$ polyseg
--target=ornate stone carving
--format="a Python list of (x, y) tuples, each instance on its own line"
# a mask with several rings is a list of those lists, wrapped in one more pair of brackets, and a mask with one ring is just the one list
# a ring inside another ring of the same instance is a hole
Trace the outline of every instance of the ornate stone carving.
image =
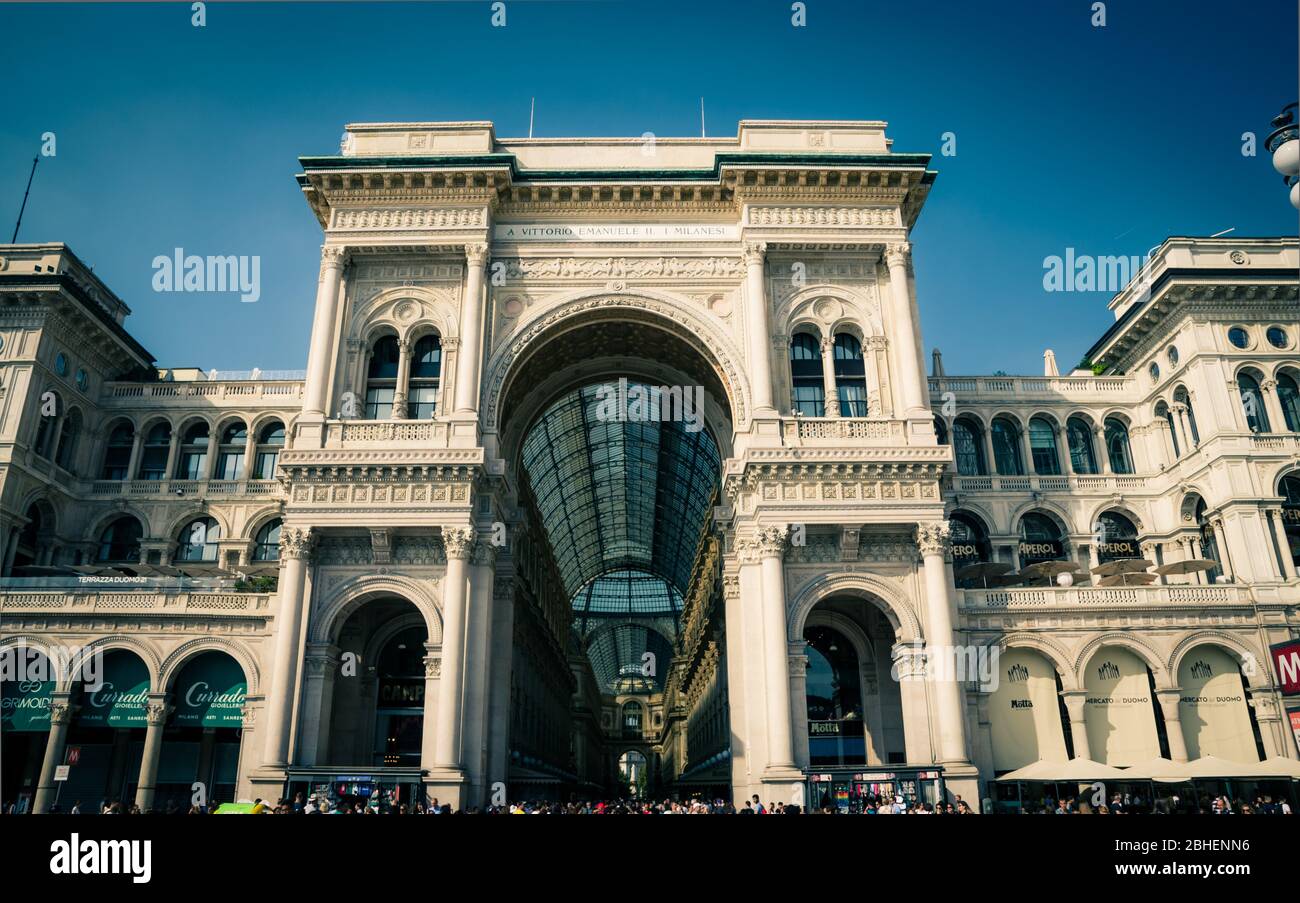
[(341, 230), (388, 230), (456, 228), (467, 228), (482, 227), (486, 225), (486, 209), (481, 207), (433, 208), (407, 207), (341, 209), (335, 212), (332, 229)]
[(790, 526), (782, 524), (760, 528), (754, 541), (757, 553), (761, 557), (780, 557), (784, 555), (789, 543)]
[(475, 267), (481, 267), (485, 264), (488, 254), (488, 245), (485, 243), (467, 243), (465, 246), (465, 252), (468, 265)]
[(426, 678), (440, 678), (441, 674), (441, 656), (427, 656), (424, 660)]
[(392, 545), (392, 562), (399, 564), (430, 565), (445, 565), (446, 557), (441, 543), (433, 536), (399, 536), (394, 538)]
[(255, 725), (256, 715), (256, 709), (248, 705), (241, 707), (240, 712), (242, 722), (242, 726), (246, 729), (250, 729)]
[(390, 531), (385, 529), (370, 529), (370, 535), (372, 558), (375, 564), (387, 564), (391, 562)]
[(475, 542), (471, 557), (471, 563), (475, 566), (495, 567), (498, 548), (489, 541), (479, 538)]
[(70, 724), (74, 711), (74, 706), (68, 702), (52, 702), (49, 707), (51, 724), (62, 725)]
[(167, 718), (173, 708), (164, 702), (150, 702), (145, 705), (146, 717), (149, 726), (161, 726), (165, 725)]
[(886, 263), (890, 268), (907, 266), (911, 255), (910, 243), (906, 242), (900, 242), (887, 245), (884, 255)]
[(613, 285), (626, 285), (622, 280), (631, 279), (639, 280), (663, 278), (718, 278), (735, 279), (743, 275), (743, 267), (738, 259), (731, 257), (652, 257), (636, 258), (622, 257), (582, 258), (572, 257), (520, 258), (497, 261), (504, 264), (504, 276), (508, 281), (526, 278), (539, 279), (614, 279)]
[(895, 207), (774, 206), (750, 207), (749, 221), (752, 225), (779, 226), (893, 226), (899, 225)]
[(281, 559), (306, 559), (310, 557), (316, 542), (317, 536), (310, 527), (304, 528), (286, 527), (282, 529), (279, 544), (280, 555)]
[(950, 547), (950, 524), (946, 521), (928, 523), (919, 523), (916, 528), (916, 542), (923, 556), (946, 555)]
[(468, 559), (472, 557), (476, 539), (475, 531), (469, 527), (442, 527), (442, 533), (443, 543), (448, 559)]
[(321, 251), (321, 261), (318, 280), (323, 282), (330, 270), (340, 269), (346, 264), (348, 253), (347, 248), (331, 245), (323, 245)]
[(746, 267), (755, 266), (762, 266), (766, 253), (767, 246), (765, 242), (745, 242), (742, 249), (742, 257)]

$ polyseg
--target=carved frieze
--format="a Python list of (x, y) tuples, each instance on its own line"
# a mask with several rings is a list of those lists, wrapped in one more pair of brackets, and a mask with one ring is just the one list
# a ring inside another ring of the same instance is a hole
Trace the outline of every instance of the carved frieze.
[(740, 260), (734, 257), (707, 256), (703, 257), (550, 257), (497, 259), (494, 263), (504, 264), (503, 272), (507, 281), (526, 279), (623, 279), (644, 280), (667, 279), (738, 279), (744, 275), (744, 268)]

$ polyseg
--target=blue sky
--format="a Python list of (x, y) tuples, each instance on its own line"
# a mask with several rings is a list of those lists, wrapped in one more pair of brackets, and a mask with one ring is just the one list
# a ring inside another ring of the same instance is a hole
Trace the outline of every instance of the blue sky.
[[(8, 240), (41, 133), (55, 132), (58, 154), (40, 164), (19, 240), (67, 242), (135, 310), (127, 325), (164, 365), (230, 369), (304, 367), (322, 236), (293, 179), (299, 154), (335, 154), (344, 122), (489, 118), (503, 137), (527, 133), (529, 97), (537, 96), (536, 135), (698, 135), (700, 95), (705, 97), (709, 134), (734, 135), (740, 118), (863, 118), (887, 120), (895, 151), (934, 152), (938, 181), (913, 236), (925, 347), (941, 347), (948, 373), (1041, 373), (1043, 348), (1054, 347), (1063, 369), (1072, 366), (1111, 320), (1104, 293), (1048, 294), (1042, 289), (1044, 258), (1065, 253), (1141, 255), (1169, 234), (1206, 235), (1235, 226), (1238, 235), (1297, 234), (1297, 216), (1261, 145), (1272, 117), (1297, 96), (1297, 7), (1294, 0), (1109, 0), (1104, 29), (1090, 26), (1091, 0), (932, 0), (926, 3), (808, 0), (807, 28), (790, 27), (790, 2), (604, 2), (512, 0), (505, 28), (491, 28), (489, 3), (209, 3), (206, 28), (191, 27), (188, 3), (0, 5), (0, 70), (7, 102), (0, 144), (0, 240)], [(261, 255), (262, 298), (253, 305), (229, 295), (159, 294), (151, 289), (151, 260), (179, 245), (191, 253)], [(1259, 156), (1243, 157), (1241, 135), (1258, 134)], [(956, 134), (956, 156), (939, 156), (943, 133)]]

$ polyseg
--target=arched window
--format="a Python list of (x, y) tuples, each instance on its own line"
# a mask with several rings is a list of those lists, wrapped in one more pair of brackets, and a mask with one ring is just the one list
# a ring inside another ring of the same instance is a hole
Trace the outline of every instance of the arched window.
[(1203, 498), (1198, 498), (1194, 511), (1194, 516), (1200, 536), (1202, 554), (1204, 558), (1215, 561), (1219, 564), (1205, 573), (1207, 582), (1213, 583), (1222, 572), (1222, 564), (1221, 551), (1218, 546), (1213, 526), (1209, 521), (1206, 514), (1207, 506)]
[(1013, 423), (1003, 418), (997, 418), (992, 425), (991, 434), (997, 470), (1000, 475), (1024, 475), (1024, 470), (1019, 445), (1019, 431)]
[(1105, 420), (1105, 439), (1107, 451), (1112, 471), (1116, 474), (1130, 474), (1135, 473), (1129, 440), (1128, 428), (1121, 420), (1112, 417)]
[(1276, 391), (1283, 414), (1286, 430), (1293, 432), (1300, 432), (1300, 390), (1295, 379), (1287, 373), (1278, 373)]
[(1175, 421), (1171, 409), (1165, 402), (1161, 401), (1157, 406), (1155, 411), (1157, 418), (1163, 418), (1166, 424), (1174, 458), (1176, 459), (1180, 457), (1181, 453)]
[(841, 417), (868, 417), (868, 403), (865, 378), (865, 366), (860, 342), (852, 335), (845, 332), (835, 335), (833, 357), (833, 364)]
[(954, 571), (968, 565), (991, 560), (991, 547), (986, 530), (978, 519), (962, 512), (954, 512), (949, 518), (951, 543)]
[(941, 445), (945, 445), (949, 444), (948, 432), (944, 420), (937, 415), (934, 418), (934, 425), (936, 436), (937, 444)]
[(55, 437), (55, 427), (57, 420), (57, 412), (62, 410), (61, 400), (56, 394), (52, 393), (54, 401), (53, 414), (45, 414), (45, 403), (43, 399), (39, 410), (40, 416), (32, 449), (38, 456), (48, 459), (52, 453)]
[(142, 449), (138, 478), (144, 480), (162, 480), (166, 478), (166, 468), (171, 442), (171, 428), (169, 423), (162, 422), (152, 426), (146, 436)]
[(1252, 432), (1261, 432), (1266, 433), (1271, 431), (1268, 415), (1265, 408), (1263, 396), (1258, 381), (1250, 374), (1244, 371), (1238, 374), (1237, 381), (1243, 407), (1248, 425)]
[(987, 473), (987, 466), (985, 461), (981, 427), (976, 422), (963, 418), (953, 422), (953, 448), (958, 473), (962, 475), (982, 475)]
[(1022, 567), (1037, 562), (1065, 559), (1064, 539), (1061, 531), (1054, 520), (1044, 514), (1036, 512), (1029, 512), (1022, 517), (1020, 525), (1020, 539), (1019, 550)]
[(412, 419), (431, 419), (435, 412), (440, 379), (442, 360), (442, 351), (439, 337), (435, 335), (427, 335), (418, 340), (415, 345), (410, 367), (408, 399), (408, 416)]
[(1115, 511), (1102, 512), (1094, 526), (1094, 534), (1097, 544), (1098, 560), (1103, 563), (1121, 559), (1135, 559), (1141, 557), (1137, 528), (1127, 516)]
[(183, 480), (198, 480), (205, 479), (209, 430), (206, 423), (201, 422), (193, 425), (183, 434), (182, 444), (179, 453), (175, 478)]
[(821, 417), (825, 415), (823, 367), (819, 343), (815, 337), (806, 333), (799, 333), (792, 338), (790, 355), (793, 389), (793, 402), (795, 410), (804, 416)]
[(860, 669), (856, 649), (841, 633), (828, 627), (815, 625), (807, 628), (804, 634), (807, 661), (806, 680), (806, 695), (810, 764), (814, 766), (830, 766), (866, 763)]
[(1091, 424), (1079, 417), (1071, 417), (1067, 422), (1067, 439), (1072, 470), (1079, 474), (1096, 474), (1098, 470), (1093, 445), (1093, 433)]
[(264, 425), (258, 438), (255, 464), (254, 479), (261, 480), (267, 480), (274, 479), (279, 455), (285, 444), (286, 431), (284, 425), (277, 420)]
[[(1285, 536), (1293, 563), (1300, 569), (1300, 474), (1292, 473), (1282, 478), (1279, 489), (1283, 499), (1282, 514)], [(1288, 550), (1283, 550), (1285, 555)]]
[(106, 447), (100, 479), (121, 481), (127, 479), (134, 438), (133, 426), (127, 422), (118, 424), (111, 432)]
[(253, 561), (279, 561), (279, 545), (282, 523), (281, 519), (277, 518), (270, 521), (261, 527), (256, 535), (253, 556)]
[(622, 713), (622, 720), (624, 731), (639, 732), (642, 730), (643, 718), (643, 707), (639, 702), (633, 701), (629, 701), (623, 706)]
[(242, 478), (247, 442), (247, 427), (241, 422), (236, 422), (226, 427), (221, 434), (217, 463), (213, 479), (222, 480), (237, 480)]
[(140, 522), (133, 517), (125, 516), (115, 520), (101, 533), (96, 559), (100, 563), (139, 563), (141, 540), (143, 531)]
[(221, 537), (221, 528), (214, 518), (206, 517), (193, 520), (183, 528), (179, 536), (173, 561), (208, 562), (216, 562), (218, 557), (218, 543)]
[(1055, 430), (1052, 423), (1041, 417), (1032, 417), (1029, 423), (1029, 434), (1034, 473), (1046, 475), (1059, 475), (1060, 465), (1056, 442)]
[(1190, 432), (1190, 440), (1193, 446), (1199, 446), (1200, 438), (1193, 407), (1191, 403), (1189, 394), (1184, 387), (1175, 388), (1174, 397), (1175, 402), (1184, 405), (1188, 425)]
[(55, 461), (58, 466), (71, 473), (73, 468), (77, 443), (80, 431), (80, 413), (75, 410), (68, 412), (64, 417), (60, 430)]
[(389, 419), (392, 415), (400, 355), (398, 341), (395, 336), (387, 335), (378, 339), (373, 347), (368, 367), (365, 403), (365, 415), (367, 419)]

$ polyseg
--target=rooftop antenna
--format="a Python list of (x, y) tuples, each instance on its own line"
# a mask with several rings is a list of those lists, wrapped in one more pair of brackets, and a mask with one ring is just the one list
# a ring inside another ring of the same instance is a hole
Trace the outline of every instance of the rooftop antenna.
[(528, 137), (533, 139), (533, 129), (535, 106), (535, 97), (532, 97), (530, 105), (530, 120)]
[(706, 137), (704, 103), (704, 98), (701, 96), (700, 101), (701, 129), (701, 136), (702, 138)]
[(35, 171), (40, 155), (34, 156), (32, 168), (29, 174), (29, 178), (20, 209), (11, 241), (11, 244), (16, 243), (19, 230), (24, 213)]

